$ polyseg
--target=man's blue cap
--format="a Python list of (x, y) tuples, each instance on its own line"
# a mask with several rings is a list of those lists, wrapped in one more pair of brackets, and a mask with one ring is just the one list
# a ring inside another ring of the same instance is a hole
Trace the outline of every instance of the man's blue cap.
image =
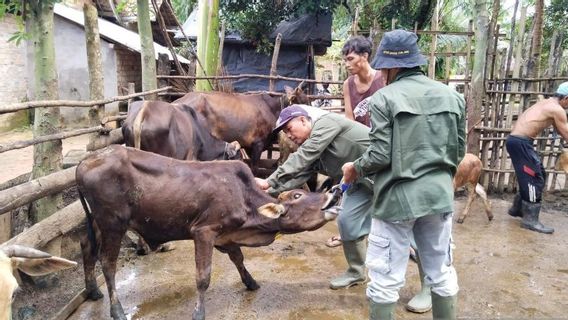
[(556, 93), (564, 96), (568, 96), (568, 82), (563, 82), (565, 83), (560, 84), (558, 88), (557, 89)]
[(309, 117), (308, 112), (303, 108), (300, 105), (294, 104), (287, 107), (282, 110), (276, 123), (276, 128), (272, 131), (276, 132), (280, 131), (288, 122), (297, 117), (302, 116)]
[(388, 32), (385, 33), (380, 43), (375, 56), (370, 65), (375, 69), (408, 68), (412, 68), (418, 66), (427, 64), (427, 59), (421, 54), (417, 44), (417, 35), (411, 32), (399, 29)]

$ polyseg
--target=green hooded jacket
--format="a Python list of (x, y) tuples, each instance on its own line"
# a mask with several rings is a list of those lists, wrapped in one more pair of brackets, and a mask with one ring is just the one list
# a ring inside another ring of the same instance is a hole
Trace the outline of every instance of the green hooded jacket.
[(353, 163), (360, 176), (374, 175), (373, 218), (389, 221), (409, 220), (428, 215), (453, 211), (453, 176), (465, 152), (465, 103), (462, 97), (454, 90), (443, 84), (428, 78), (417, 68), (401, 71), (392, 83), (377, 91), (372, 97), (370, 103), (371, 119), (370, 146), (362, 156)]

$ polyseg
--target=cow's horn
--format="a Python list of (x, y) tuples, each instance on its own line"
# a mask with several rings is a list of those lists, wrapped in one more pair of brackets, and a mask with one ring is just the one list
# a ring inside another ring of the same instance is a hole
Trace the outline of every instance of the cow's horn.
[(17, 245), (12, 245), (0, 248), (0, 250), (4, 252), (8, 257), (18, 257), (35, 259), (40, 258), (47, 258), (51, 257), (51, 255), (42, 251), (35, 249), (23, 246)]
[(305, 80), (302, 80), (299, 85), (298, 85), (296, 89), (301, 89), (303, 86), (305, 82)]
[(257, 211), (262, 215), (272, 219), (276, 219), (278, 218), (285, 213), (286, 210), (284, 206), (280, 204), (272, 203), (268, 203), (258, 208)]

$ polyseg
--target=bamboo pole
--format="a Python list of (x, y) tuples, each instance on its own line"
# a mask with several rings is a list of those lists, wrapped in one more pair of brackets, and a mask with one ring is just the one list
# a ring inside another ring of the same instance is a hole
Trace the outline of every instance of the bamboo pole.
[[(436, 56), (435, 55), (437, 44), (437, 34), (433, 34), (430, 45), (430, 54), (428, 70), (428, 77), (432, 79), (436, 79), (435, 78)], [(439, 11), (440, 1), (435, 0), (435, 6), (432, 19), (431, 20), (431, 29), (434, 31), (438, 30), (439, 16)]]
[[(469, 20), (468, 26), (467, 47), (466, 63), (465, 74), (465, 80), (470, 79), (470, 68), (472, 68), (471, 64), (472, 38), (474, 36), (473, 29), (473, 20)], [(470, 89), (470, 83), (466, 83), (464, 90), (464, 95), (466, 98), (467, 101), (470, 94), (471, 94)]]
[(93, 127), (57, 133), (57, 134), (41, 136), (33, 139), (27, 140), (18, 141), (6, 144), (0, 144), (0, 153), (16, 149), (20, 149), (46, 142), (51, 141), (59, 140), (75, 136), (97, 132), (109, 132), (112, 130), (103, 126), (96, 126), (98, 127)]
[(179, 74), (186, 75), (186, 73), (178, 59), (177, 54), (174, 49), (173, 45), (167, 30), (163, 17), (155, 0), (151, 0), (152, 5), (154, 9), (156, 18), (158, 21), (159, 27), (168, 48), (171, 54)]
[[(270, 72), (270, 76), (274, 77), (275, 76), (277, 75), (277, 65), (280, 48), (282, 38), (282, 34), (280, 33), (279, 32), (275, 40), (275, 44), (272, 59)], [(275, 83), (274, 79), (271, 78), (269, 82), (269, 91), (274, 91), (275, 87)]]
[(101, 100), (91, 101), (58, 100), (31, 101), (27, 102), (10, 104), (0, 108), (0, 114), (41, 107), (90, 107), (98, 105), (106, 104), (118, 101), (126, 100), (137, 97), (149, 95), (169, 90), (173, 88), (172, 85), (164, 88), (122, 96), (117, 96), (110, 98)]
[(57, 193), (62, 191), (69, 187), (73, 186), (75, 182), (75, 171), (76, 167), (67, 168), (33, 180), (23, 184), (18, 185), (8, 189), (0, 191), (0, 215), (10, 211), (23, 205), (44, 197), (48, 195)]

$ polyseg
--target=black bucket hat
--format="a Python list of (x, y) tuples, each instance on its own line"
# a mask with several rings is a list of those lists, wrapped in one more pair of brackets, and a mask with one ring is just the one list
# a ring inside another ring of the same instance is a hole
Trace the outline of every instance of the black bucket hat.
[(378, 47), (377, 52), (371, 64), (374, 69), (407, 68), (412, 68), (418, 66), (427, 64), (427, 59), (420, 52), (417, 43), (418, 38), (416, 34), (408, 31), (398, 29), (385, 33)]

